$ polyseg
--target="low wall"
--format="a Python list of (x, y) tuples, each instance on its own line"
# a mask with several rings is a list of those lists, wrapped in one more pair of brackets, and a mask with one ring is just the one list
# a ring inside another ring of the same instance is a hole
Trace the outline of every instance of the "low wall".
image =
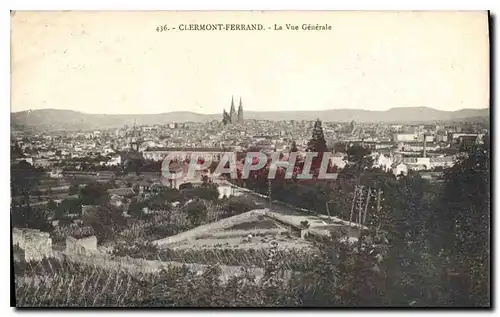
[(283, 232), (288, 232), (288, 230), (283, 228), (271, 228), (269, 229), (247, 229), (231, 230), (211, 233), (209, 234), (202, 234), (197, 238), (216, 238), (214, 239), (221, 238), (241, 237), (245, 237), (250, 234), (254, 236), (261, 234), (262, 235), (277, 235)]
[[(128, 257), (120, 257), (102, 254), (94, 256), (76, 255), (68, 254), (60, 255), (58, 257), (64, 257), (68, 260), (74, 262), (101, 267), (106, 269), (115, 270), (122, 270), (130, 274), (140, 274), (157, 273), (170, 267), (186, 267), (190, 270), (199, 274), (201, 274), (209, 265), (175, 262), (171, 261), (167, 262), (132, 258)], [(237, 266), (220, 266), (222, 273), (220, 277), (222, 282), (227, 282), (231, 277), (243, 274), (243, 267)], [(264, 274), (264, 269), (260, 268), (246, 268), (249, 272), (255, 275), (257, 283), (261, 280)], [(285, 275), (290, 275), (292, 272), (286, 272)]]
[(66, 250), (65, 248), (67, 254), (73, 254), (77, 255), (97, 253), (97, 240), (96, 236), (92, 236), (79, 239), (72, 237), (68, 236), (66, 239)]
[(20, 249), (16, 257), (17, 260), (26, 261), (35, 261), (52, 256), (52, 240), (50, 237), (49, 233), (40, 231), (41, 230), (22, 228), (24, 229), (17, 228), (13, 228), (12, 235), (13, 240), (12, 241), (13, 245), (17, 245)]

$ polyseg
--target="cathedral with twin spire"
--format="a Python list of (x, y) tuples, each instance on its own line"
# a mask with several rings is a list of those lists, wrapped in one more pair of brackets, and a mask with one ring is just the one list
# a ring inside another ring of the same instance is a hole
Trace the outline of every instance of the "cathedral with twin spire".
[(243, 115), (243, 109), (241, 96), (240, 98), (238, 112), (236, 112), (234, 102), (234, 97), (233, 95), (231, 102), (230, 112), (228, 114), (224, 108), (223, 113), (223, 117), (222, 122), (224, 125), (233, 124), (239, 124), (243, 123), (244, 120)]

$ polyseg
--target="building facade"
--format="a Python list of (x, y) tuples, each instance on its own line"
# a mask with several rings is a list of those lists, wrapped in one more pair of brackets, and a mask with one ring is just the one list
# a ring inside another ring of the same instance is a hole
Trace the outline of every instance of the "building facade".
[(223, 149), (219, 148), (155, 148), (153, 149), (148, 149), (145, 151), (143, 153), (144, 158), (151, 160), (157, 161), (161, 161), (169, 155), (174, 160), (182, 161), (193, 158), (198, 159), (203, 159), (208, 160), (219, 161), (225, 152)]

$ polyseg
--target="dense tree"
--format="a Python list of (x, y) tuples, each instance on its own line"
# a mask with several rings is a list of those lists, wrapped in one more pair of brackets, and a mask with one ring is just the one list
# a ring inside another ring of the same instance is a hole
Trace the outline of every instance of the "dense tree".
[(168, 203), (163, 195), (152, 195), (145, 201), (144, 202), (145, 206), (152, 210), (158, 211), (159, 210), (164, 210), (169, 208), (169, 204)]
[[(347, 220), (353, 197), (354, 185), (363, 185), (364, 200), (369, 191), (371, 195), (367, 208), (367, 225), (385, 236), (387, 241), (387, 251), (384, 260), (377, 265), (385, 277), (363, 276), (366, 258), (359, 258), (358, 264), (351, 262), (337, 272), (342, 276), (354, 278), (341, 283), (344, 291), (354, 287), (353, 293), (346, 293), (341, 298), (352, 298), (344, 305), (376, 305), (403, 306), (486, 306), (490, 304), (489, 289), (490, 207), (490, 174), (489, 142), (469, 150), (468, 154), (458, 160), (453, 168), (445, 170), (444, 187), (437, 183), (430, 183), (415, 173), (397, 179), (390, 173), (371, 167), (370, 151), (359, 146), (351, 147), (347, 154), (352, 164), (340, 172), (338, 183), (331, 187), (317, 180), (314, 186), (288, 180), (281, 188), (273, 187), (273, 197), (298, 206), (322, 212), (322, 206), (328, 204), (331, 213)], [(248, 185), (264, 193), (266, 187), (258, 172)], [(371, 295), (359, 297), (368, 284)], [(324, 298), (308, 299), (314, 302), (333, 302)], [(325, 285), (325, 290), (333, 286)], [(343, 272), (351, 272), (346, 276)]]
[(123, 164), (123, 168), (125, 172), (130, 173), (134, 173), (137, 175), (139, 175), (141, 168), (145, 165), (145, 161), (140, 154), (134, 151), (131, 151), (125, 154), (125, 158)]
[(23, 196), (26, 198), (31, 195), (38, 185), (39, 185), (45, 171), (41, 168), (36, 168), (31, 165), (25, 161), (21, 161), (11, 165), (11, 190), (12, 196)]
[(174, 188), (164, 188), (162, 192), (158, 195), (161, 195), (165, 200), (166, 201), (170, 203), (175, 202), (177, 201), (182, 202), (183, 198), (181, 193), (178, 189)]
[(20, 228), (25, 228), (38, 229), (42, 231), (49, 232), (53, 230), (53, 227), (49, 220), (49, 215), (46, 209), (35, 206), (23, 205), (25, 206), (14, 206), (11, 212), (12, 218), (12, 226)]
[(308, 142), (307, 147), (307, 151), (312, 152), (323, 153), (328, 151), (328, 148), (327, 148), (321, 121), (320, 119), (317, 119), (314, 125), (312, 133), (312, 137), (310, 141)]
[(183, 193), (186, 199), (190, 199), (199, 198), (211, 201), (215, 201), (218, 200), (219, 196), (219, 192), (216, 185), (214, 184), (207, 184), (206, 186), (198, 187), (194, 187), (190, 189), (183, 191)]
[(385, 277), (379, 268), (380, 262), (385, 256), (387, 242), (383, 235), (371, 232), (361, 232), (358, 241), (349, 243), (342, 239), (345, 232), (333, 231), (331, 237), (321, 239), (316, 243), (318, 253), (303, 274), (299, 276), (293, 281), (293, 285), (296, 289), (297, 295), (300, 299), (300, 306), (313, 307), (371, 307), (384, 305), (385, 294), (383, 288)]
[(223, 111), (223, 115), (222, 122), (225, 126), (226, 125), (230, 123), (230, 118), (229, 114), (225, 111), (225, 108)]
[(157, 161), (145, 160), (141, 163), (143, 164), (139, 164), (139, 171), (142, 172), (156, 172), (160, 173), (161, 171), (162, 161)]
[(137, 201), (137, 199), (134, 199), (130, 202), (127, 213), (139, 219), (143, 217), (143, 208), (147, 206), (147, 204), (146, 203), (141, 201), (142, 202)]
[(389, 305), (396, 306), (407, 306), (411, 303), (421, 306), (436, 304), (436, 295), (433, 288), (439, 275), (439, 271), (433, 270), (427, 240), (429, 218), (432, 212), (433, 196), (429, 194), (429, 183), (417, 175), (404, 177), (397, 182), (382, 183), (382, 210), (374, 211), (375, 216), (373, 220), (387, 235), (389, 246), (387, 257), (383, 263), (387, 276), (386, 292), (388, 297)]
[(10, 151), (12, 160), (13, 159), (23, 157), (23, 151), (17, 142), (15, 144), (11, 145), (11, 149)]
[(94, 182), (96, 183), (91, 183), (81, 188), (79, 194), (82, 204), (87, 205), (101, 205), (105, 204), (108, 200), (108, 195), (105, 187), (100, 183)]
[(373, 162), (373, 161), (370, 156), (371, 152), (368, 148), (366, 148), (360, 145), (353, 145), (348, 148), (346, 152), (348, 162), (355, 166), (358, 170), (363, 170), (372, 166)]
[(225, 200), (221, 207), (223, 213), (222, 217), (229, 217), (243, 213), (257, 208), (257, 206), (251, 199), (244, 197), (235, 196), (231, 196)]
[(56, 210), (57, 206), (58, 206), (54, 200), (50, 199), (47, 203), (46, 206), (47, 210), (52, 212)]
[(74, 195), (78, 194), (79, 188), (80, 187), (76, 184), (72, 185), (69, 188), (68, 194), (70, 195)]
[(126, 220), (122, 214), (122, 211), (112, 205), (106, 204), (99, 207), (85, 215), (83, 219), (84, 224), (91, 227), (96, 234), (99, 243), (106, 241), (110, 241), (116, 238), (117, 234), (124, 228), (126, 224)]
[(490, 273), (490, 214), (490, 154), (489, 141), (483, 145), (470, 148), (468, 153), (458, 159), (457, 163), (452, 168), (445, 170), (444, 181), (444, 188), (434, 212), (430, 226), (431, 243), (435, 252), (440, 252), (446, 260), (445, 267), (452, 272), (453, 277), (447, 285), (452, 293), (450, 301), (459, 304), (474, 306), (479, 305), (487, 305), (490, 301), (489, 295)]
[(79, 199), (64, 199), (55, 209), (55, 218), (59, 220), (63, 219), (69, 214), (75, 214), (80, 215), (81, 213), (81, 200)]
[(207, 213), (207, 207), (203, 201), (198, 199), (189, 203), (185, 206), (184, 207), (184, 212), (186, 213), (189, 220), (193, 226), (198, 226), (206, 219)]
[(345, 191), (354, 192), (355, 185), (362, 185), (362, 181), (365, 177), (366, 174), (371, 174), (373, 170), (368, 171), (367, 169), (371, 168), (373, 161), (370, 155), (371, 151), (365, 148), (358, 145), (353, 145), (347, 149), (347, 156), (348, 164), (340, 171), (338, 176), (339, 180), (339, 183)]

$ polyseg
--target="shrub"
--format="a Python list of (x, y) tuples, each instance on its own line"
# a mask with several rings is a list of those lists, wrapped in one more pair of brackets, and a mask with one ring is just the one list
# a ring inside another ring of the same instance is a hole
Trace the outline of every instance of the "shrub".
[(188, 199), (194, 199), (198, 198), (211, 201), (215, 201), (218, 200), (219, 196), (219, 192), (216, 186), (204, 186), (202, 187), (196, 187), (189, 189), (184, 190), (183, 193), (187, 200)]
[(51, 232), (54, 228), (49, 221), (49, 216), (48, 211), (38, 207), (34, 206), (21, 206), (19, 207), (13, 207), (11, 212), (12, 218), (12, 223), (14, 227), (38, 229), (47, 232)]
[(108, 195), (106, 191), (106, 187), (100, 183), (91, 183), (84, 187), (80, 189), (80, 197), (82, 201), (82, 204), (87, 205), (100, 205), (106, 203), (108, 199)]
[(118, 256), (129, 256), (133, 258), (143, 258), (153, 260), (158, 260), (157, 254), (158, 256), (158, 248), (154, 244), (150, 243), (139, 243), (131, 245), (127, 244), (120, 244), (114, 247), (112, 254)]
[(60, 243), (65, 242), (68, 236), (76, 238), (80, 238), (87, 237), (95, 235), (95, 232), (93, 228), (89, 226), (84, 226), (73, 224), (67, 224), (61, 225), (61, 222), (51, 233), (51, 238), (54, 243)]
[(201, 225), (204, 220), (206, 219), (207, 211), (207, 207), (203, 201), (199, 200), (195, 200), (191, 202), (184, 206), (184, 212), (186, 213), (189, 220), (193, 226), (197, 226)]
[(138, 202), (137, 199), (133, 199), (130, 203), (128, 209), (128, 214), (140, 219), (143, 217), (143, 208), (146, 207), (146, 203), (142, 202)]
[(230, 217), (236, 215), (255, 209), (257, 209), (257, 205), (251, 200), (245, 197), (232, 196), (225, 200), (221, 207), (223, 215), (223, 217)]
[(126, 224), (126, 220), (122, 214), (120, 210), (113, 206), (109, 205), (101, 206), (84, 216), (83, 221), (85, 225), (92, 227), (92, 228), (96, 234), (99, 243), (106, 241), (113, 240), (118, 233), (123, 229)]
[(61, 220), (65, 218), (68, 214), (81, 214), (82, 207), (81, 209), (82, 201), (79, 199), (64, 199), (55, 209), (55, 218)]
[(75, 184), (71, 185), (70, 185), (68, 193), (70, 195), (74, 195), (78, 194), (79, 188), (79, 186)]
[(145, 229), (145, 235), (147, 239), (151, 241), (173, 236), (188, 230), (192, 228), (184, 225), (175, 224), (171, 223), (165, 223), (160, 225), (150, 226)]

